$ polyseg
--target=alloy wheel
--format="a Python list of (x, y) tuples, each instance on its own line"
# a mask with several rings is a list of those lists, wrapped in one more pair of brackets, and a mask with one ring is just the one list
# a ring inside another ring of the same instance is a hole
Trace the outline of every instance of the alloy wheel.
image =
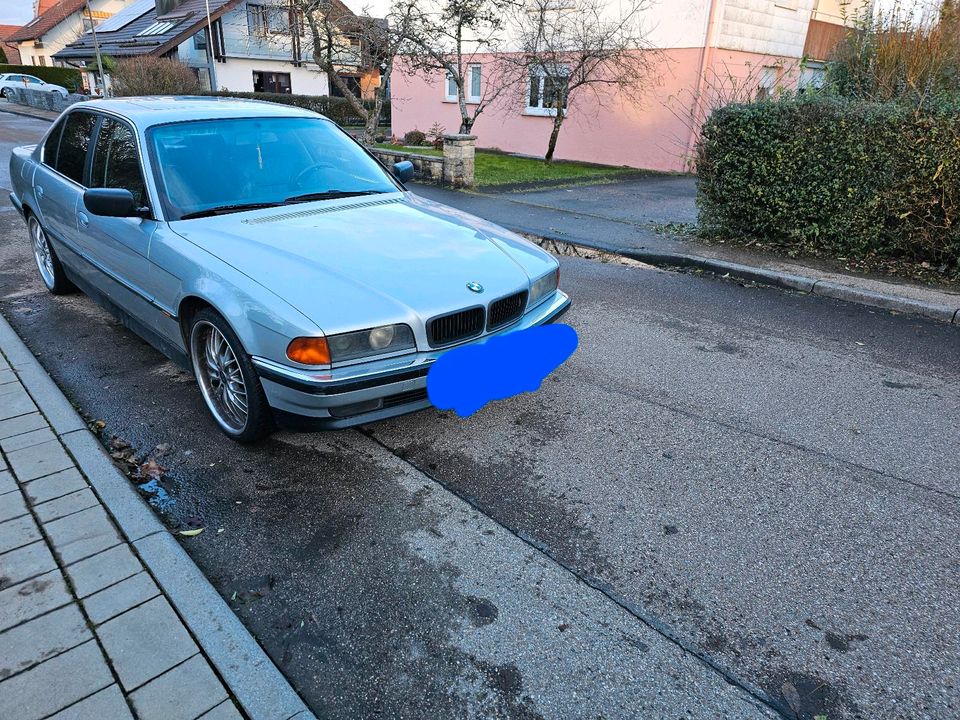
[(47, 237), (43, 229), (35, 217), (30, 217), (29, 228), (35, 260), (41, 277), (48, 289), (53, 289), (55, 282), (55, 273), (53, 257)]
[(219, 424), (230, 433), (238, 434), (244, 430), (248, 419), (248, 405), (247, 390), (240, 365), (235, 352), (226, 338), (216, 326), (202, 319), (194, 325), (191, 336), (191, 355), (201, 392), (211, 412)]

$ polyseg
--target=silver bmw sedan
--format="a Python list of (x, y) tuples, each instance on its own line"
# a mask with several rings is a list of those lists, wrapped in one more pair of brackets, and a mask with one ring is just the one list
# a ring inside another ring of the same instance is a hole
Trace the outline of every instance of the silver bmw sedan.
[(11, 156), (12, 200), (27, 223), (39, 273), (48, 290), (58, 294), (81, 288), (154, 346), (192, 370), (213, 419), (232, 440), (251, 442), (270, 432), (277, 422), (337, 429), (427, 408), (426, 374), (442, 352), (498, 334), (548, 323), (566, 310), (571, 300), (559, 288), (558, 261), (535, 245), (491, 223), (419, 197), (404, 188), (413, 171), (409, 162), (387, 168), (334, 123), (310, 111), (262, 102), (227, 99), (165, 97), (120, 99), (73, 104), (36, 146), (16, 148)]

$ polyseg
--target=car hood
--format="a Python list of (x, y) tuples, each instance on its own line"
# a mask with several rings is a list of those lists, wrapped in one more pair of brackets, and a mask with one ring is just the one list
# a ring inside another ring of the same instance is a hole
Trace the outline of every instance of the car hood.
[[(394, 322), (416, 323), (438, 314), (481, 304), (528, 287), (531, 280), (549, 271), (556, 263), (546, 252), (505, 230), (477, 218), (408, 193), (397, 193), (318, 202), (170, 223), (178, 234), (245, 274), (293, 306), (329, 334)], [(466, 288), (468, 283), (479, 283), (484, 289), (480, 295)]]

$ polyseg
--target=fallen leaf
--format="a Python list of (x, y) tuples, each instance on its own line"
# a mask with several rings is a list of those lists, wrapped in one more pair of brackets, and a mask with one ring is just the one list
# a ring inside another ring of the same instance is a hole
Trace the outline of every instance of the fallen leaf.
[(800, 715), (802, 708), (802, 702), (799, 694), (795, 686), (789, 682), (784, 682), (781, 688), (784, 697), (787, 703), (794, 712), (798, 715)]
[(106, 427), (106, 422), (102, 420), (97, 420), (92, 423), (92, 424), (96, 429), (101, 430)]
[(224, 528), (218, 528), (217, 530), (217, 534), (223, 533), (224, 532)]
[(168, 443), (163, 443), (158, 445), (154, 449), (154, 454), (157, 456), (162, 456), (166, 454), (170, 451), (171, 445)]
[(204, 528), (196, 528), (198, 529), (184, 530), (179, 531), (179, 535), (187, 537), (192, 537), (196, 536), (200, 534), (204, 531)]
[(110, 442), (111, 449), (119, 451), (128, 449), (132, 446), (129, 442), (114, 435)]
[(157, 463), (155, 459), (151, 458), (149, 460), (141, 465), (139, 470), (141, 477), (146, 477), (152, 479), (159, 479), (162, 475), (165, 469)]

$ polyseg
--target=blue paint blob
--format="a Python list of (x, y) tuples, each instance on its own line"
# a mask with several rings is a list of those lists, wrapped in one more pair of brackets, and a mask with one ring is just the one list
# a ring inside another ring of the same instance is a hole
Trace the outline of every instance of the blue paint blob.
[(525, 392), (535, 392), (547, 376), (569, 358), (578, 347), (578, 335), (572, 327), (562, 324), (541, 326), (493, 337), (482, 344), (465, 346), (448, 351), (433, 364), (427, 376), (428, 398), (435, 407), (442, 410), (452, 409), (462, 418), (478, 412), (487, 402), (507, 398)]

